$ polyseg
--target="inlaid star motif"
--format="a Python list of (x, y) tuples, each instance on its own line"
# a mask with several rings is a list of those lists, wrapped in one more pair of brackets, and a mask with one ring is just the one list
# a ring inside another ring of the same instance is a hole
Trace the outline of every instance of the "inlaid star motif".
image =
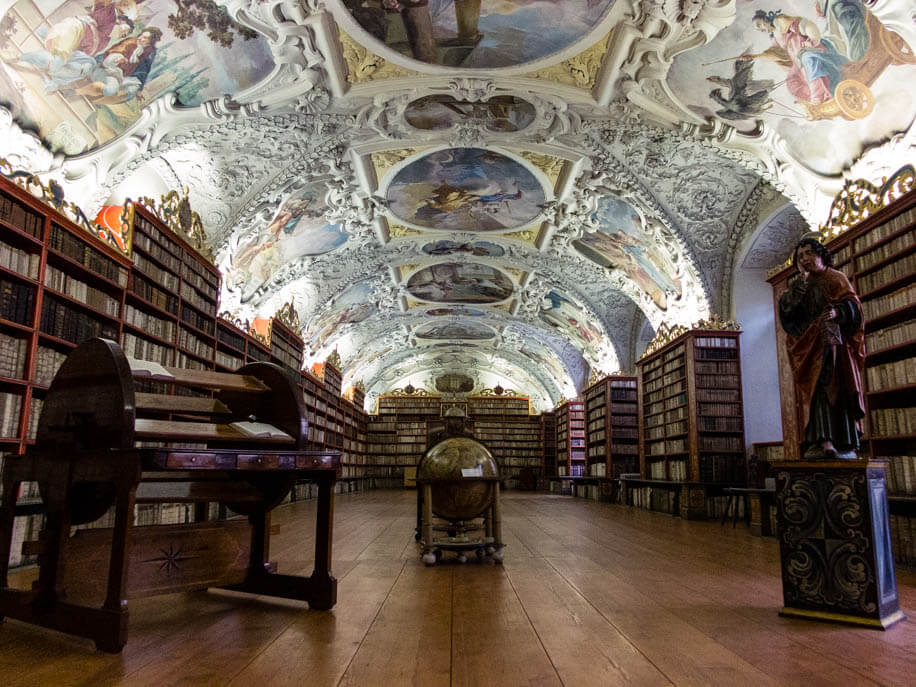
[(165, 571), (168, 574), (180, 571), (182, 562), (196, 558), (196, 556), (187, 555), (183, 555), (183, 549), (179, 546), (176, 550), (170, 542), (168, 550), (160, 549), (161, 556), (143, 561), (146, 562), (159, 562), (159, 572)]

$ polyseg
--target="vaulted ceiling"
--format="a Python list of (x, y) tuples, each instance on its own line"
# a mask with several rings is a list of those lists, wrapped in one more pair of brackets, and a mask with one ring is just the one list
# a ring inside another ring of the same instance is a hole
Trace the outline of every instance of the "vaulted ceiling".
[(910, 0), (365, 0), (20, 0), (0, 4), (0, 153), (14, 165), (56, 179), (90, 215), (105, 204), (187, 188), (223, 277), (222, 308), (241, 318), (269, 316), (291, 301), (302, 322), (308, 362), (339, 352), (345, 384), (364, 383), (369, 397), (409, 385), (430, 390), (504, 388), (528, 394), (542, 410), (582, 390), (591, 375), (629, 369), (656, 327), (734, 315), (731, 292), (736, 273), (776, 265), (806, 226), (819, 224), (846, 178), (880, 179), (914, 158), (916, 103), (916, 13)]

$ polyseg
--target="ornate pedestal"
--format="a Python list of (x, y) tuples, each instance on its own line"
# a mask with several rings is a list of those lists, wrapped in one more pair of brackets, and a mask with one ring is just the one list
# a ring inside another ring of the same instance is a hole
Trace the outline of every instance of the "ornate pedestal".
[(899, 608), (889, 527), (884, 462), (857, 460), (825, 462), (792, 461), (774, 464), (777, 486), (778, 533), (785, 605), (780, 615), (856, 624), (883, 630), (905, 617)]

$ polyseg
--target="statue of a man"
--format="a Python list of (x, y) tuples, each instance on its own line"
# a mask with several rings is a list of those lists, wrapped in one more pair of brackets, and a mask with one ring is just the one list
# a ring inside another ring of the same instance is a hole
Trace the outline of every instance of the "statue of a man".
[(796, 385), (796, 399), (802, 409), (802, 417), (807, 419), (802, 446), (804, 459), (855, 459), (859, 445), (859, 421), (865, 416), (862, 377), (865, 355), (863, 318), (860, 300), (846, 276), (832, 267), (832, 256), (816, 238), (804, 237), (794, 250), (793, 263), (799, 271), (779, 300), (780, 321), (787, 334), (787, 351)]

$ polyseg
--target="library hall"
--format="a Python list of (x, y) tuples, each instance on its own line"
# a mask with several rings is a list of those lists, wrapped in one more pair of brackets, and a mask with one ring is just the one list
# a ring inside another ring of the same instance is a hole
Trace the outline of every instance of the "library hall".
[(916, 662), (916, 5), (906, 0), (0, 0), (0, 686), (153, 685), (372, 687), (914, 685)]

